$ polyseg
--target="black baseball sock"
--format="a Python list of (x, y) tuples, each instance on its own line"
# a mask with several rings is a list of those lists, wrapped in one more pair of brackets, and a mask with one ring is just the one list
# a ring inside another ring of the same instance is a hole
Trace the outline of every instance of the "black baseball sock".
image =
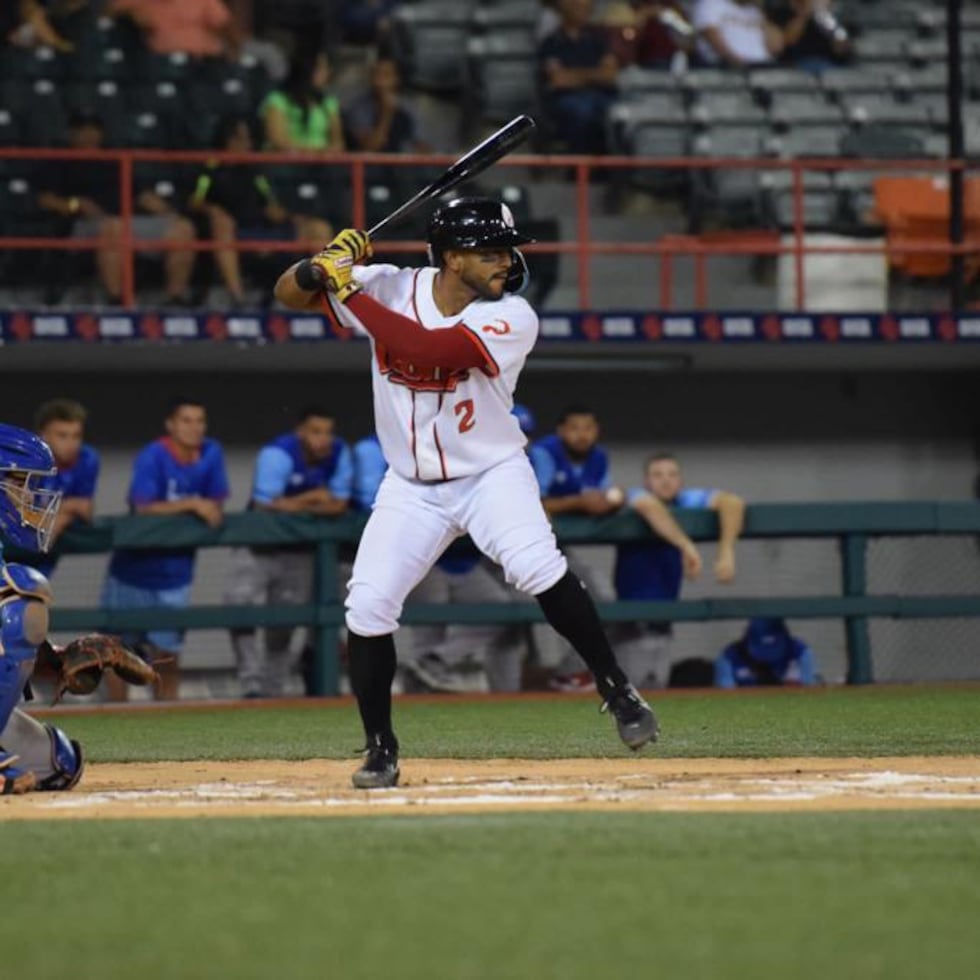
[(365, 732), (368, 738), (377, 735), (397, 746), (391, 723), (391, 688), (396, 668), (396, 652), (392, 634), (373, 637), (364, 637), (349, 631), (348, 638), (349, 670), (352, 688), (356, 697)]
[(595, 676), (599, 693), (605, 698), (613, 688), (628, 684), (627, 677), (619, 666), (601, 624), (594, 602), (580, 579), (569, 570), (554, 586), (536, 597), (548, 621), (554, 629), (569, 641)]

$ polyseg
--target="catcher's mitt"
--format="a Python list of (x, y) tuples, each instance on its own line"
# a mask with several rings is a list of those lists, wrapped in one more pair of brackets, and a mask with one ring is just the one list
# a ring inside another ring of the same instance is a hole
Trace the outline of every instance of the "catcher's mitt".
[(53, 671), (57, 678), (57, 686), (52, 704), (56, 704), (66, 692), (77, 695), (88, 695), (96, 689), (105, 670), (111, 669), (126, 682), (135, 685), (144, 685), (159, 681), (159, 676), (153, 665), (139, 657), (116, 637), (94, 632), (74, 640), (64, 647), (57, 647), (46, 641), (38, 648), (37, 667)]

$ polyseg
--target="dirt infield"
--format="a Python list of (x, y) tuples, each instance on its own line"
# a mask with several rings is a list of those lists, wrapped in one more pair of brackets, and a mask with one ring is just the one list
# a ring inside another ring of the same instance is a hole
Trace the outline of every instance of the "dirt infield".
[(91, 765), (78, 789), (69, 793), (0, 798), (0, 820), (296, 815), (343, 815), (561, 810), (656, 811), (793, 811), (945, 807), (980, 808), (980, 756), (954, 757), (731, 759), (513, 760), (404, 760), (402, 785), (392, 790), (365, 792), (350, 788), (350, 776), (357, 760), (210, 762)]

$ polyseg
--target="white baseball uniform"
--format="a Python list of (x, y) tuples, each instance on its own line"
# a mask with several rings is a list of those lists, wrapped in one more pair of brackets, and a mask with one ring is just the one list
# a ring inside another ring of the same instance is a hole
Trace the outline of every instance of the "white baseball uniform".
[[(463, 324), (486, 359), (481, 368), (458, 370), (422, 368), (394, 357), (371, 337), (375, 428), (389, 466), (358, 549), (346, 600), (348, 627), (361, 636), (380, 636), (396, 630), (404, 600), (454, 538), (468, 532), (478, 548), (502, 566), (508, 581), (533, 596), (550, 589), (568, 570), (541, 504), (537, 482), (524, 451), (525, 438), (512, 411), (514, 386), (538, 335), (538, 317), (524, 299), (507, 293), (499, 301), (474, 300), (458, 316), (444, 317), (436, 307), (433, 290), (436, 268), (411, 269), (377, 265), (356, 268), (354, 274), (366, 293), (386, 307), (434, 331)], [(367, 333), (352, 310), (328, 294), (329, 306), (343, 325)]]

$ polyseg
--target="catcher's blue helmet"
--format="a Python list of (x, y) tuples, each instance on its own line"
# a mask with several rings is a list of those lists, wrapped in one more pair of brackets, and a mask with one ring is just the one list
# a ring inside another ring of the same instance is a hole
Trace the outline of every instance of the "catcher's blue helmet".
[(51, 450), (43, 440), (27, 430), (14, 426), (0, 423), (0, 531), (8, 542), (27, 549), (46, 551), (62, 496), (60, 491), (47, 489), (40, 485), (43, 478), (56, 475), (57, 470)]

